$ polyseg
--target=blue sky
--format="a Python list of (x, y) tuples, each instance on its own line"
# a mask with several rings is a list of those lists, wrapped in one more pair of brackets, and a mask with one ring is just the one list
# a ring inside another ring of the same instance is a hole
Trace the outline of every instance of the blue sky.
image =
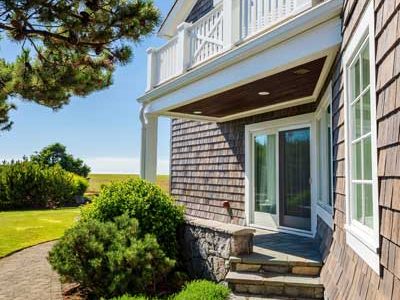
[[(11, 113), (11, 117), (14, 122), (13, 130), (0, 133), (0, 160), (18, 159), (25, 155), (29, 155), (54, 142), (59, 142), (67, 146), (69, 152), (85, 160), (91, 166), (93, 173), (139, 173), (140, 143), (140, 135), (139, 106), (136, 99), (145, 92), (146, 80), (146, 68), (147, 62), (146, 49), (151, 46), (163, 45), (163, 41), (154, 36), (146, 39), (134, 48), (135, 57), (129, 65), (118, 68), (114, 76), (114, 85), (105, 91), (95, 93), (85, 98), (74, 98), (69, 105), (59, 111), (55, 112), (48, 108), (16, 99), (12, 99), (19, 108)], [(158, 173), (167, 175), (169, 166), (169, 148), (170, 120), (162, 117), (159, 122)], [(11, 60), (21, 48), (16, 44), (12, 44), (3, 39), (0, 43), (0, 56)], [(155, 0), (156, 4), (161, 10), (164, 17), (174, 0)]]

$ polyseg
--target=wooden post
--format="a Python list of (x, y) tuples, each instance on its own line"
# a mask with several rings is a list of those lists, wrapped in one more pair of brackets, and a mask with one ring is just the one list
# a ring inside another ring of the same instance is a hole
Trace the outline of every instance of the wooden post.
[(178, 67), (178, 74), (182, 74), (185, 73), (190, 66), (191, 62), (191, 48), (190, 41), (189, 30), (191, 26), (189, 23), (183, 22), (177, 27), (178, 33), (177, 59)]
[(143, 105), (141, 110), (140, 117), (142, 125), (141, 138), (141, 159), (140, 163), (141, 167), (140, 170), (141, 178), (147, 180), (151, 182), (156, 182), (157, 172), (157, 146), (158, 124), (158, 116), (154, 115), (146, 114), (145, 110), (145, 106)]
[(224, 50), (228, 50), (234, 46), (240, 39), (241, 33), (241, 9), (240, 0), (223, 0), (223, 22), (224, 44)]
[(156, 79), (155, 81), (156, 75), (156, 67), (157, 63), (156, 58), (156, 53), (154, 48), (148, 48), (147, 51), (148, 58), (147, 59), (147, 84), (146, 91), (150, 91), (151, 89), (155, 87), (156, 83)]

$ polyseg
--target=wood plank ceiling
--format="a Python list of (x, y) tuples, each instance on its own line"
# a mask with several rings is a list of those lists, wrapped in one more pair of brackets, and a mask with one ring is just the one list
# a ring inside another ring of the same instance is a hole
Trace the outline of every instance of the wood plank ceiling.
[[(281, 72), (221, 93), (175, 109), (171, 112), (196, 115), (200, 114), (204, 116), (215, 117), (219, 118), (275, 104), (312, 96), (316, 87), (324, 65), (326, 57), (318, 59)], [(264, 95), (260, 95), (259, 92), (264, 92)]]

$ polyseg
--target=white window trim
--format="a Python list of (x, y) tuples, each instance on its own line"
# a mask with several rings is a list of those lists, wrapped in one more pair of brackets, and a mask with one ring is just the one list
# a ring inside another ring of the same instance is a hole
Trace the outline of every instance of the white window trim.
[[(316, 120), (321, 121), (325, 114), (328, 106), (331, 106), (331, 117), (332, 115), (332, 86), (331, 82), (330, 82), (318, 107), (316, 111)], [(321, 202), (320, 199), (317, 199), (317, 214), (332, 230), (334, 225), (333, 218), (333, 206), (328, 205)], [(321, 146), (320, 137), (319, 133), (317, 137), (318, 149), (319, 147), (318, 156), (319, 156), (323, 153), (327, 153), (327, 143), (323, 143), (322, 148)], [(318, 191), (318, 198), (320, 194), (319, 189), (324, 188), (329, 189), (329, 185), (322, 187), (322, 185), (319, 181), (320, 177), (321, 168), (322, 167), (318, 166)], [(329, 160), (328, 163), (331, 164), (331, 170), (333, 170), (333, 158), (331, 154), (331, 157), (327, 158)], [(329, 179), (333, 188), (333, 178), (331, 173)], [(332, 131), (332, 116), (329, 121), (330, 127)], [(333, 189), (330, 191), (332, 202), (333, 200)], [(331, 145), (333, 145), (332, 140), (332, 133), (331, 136)], [(320, 161), (318, 158), (318, 162)], [(320, 128), (317, 129), (320, 130)]]
[(376, 273), (380, 274), (379, 251), (379, 215), (377, 165), (377, 133), (376, 122), (372, 121), (371, 125), (372, 163), (373, 187), (373, 206), (374, 224), (375, 228), (373, 230), (369, 229), (352, 219), (351, 202), (350, 196), (351, 186), (351, 167), (350, 158), (351, 152), (349, 148), (351, 146), (349, 128), (350, 128), (349, 119), (349, 88), (348, 84), (349, 74), (349, 67), (356, 53), (367, 36), (369, 40), (371, 85), (370, 83), (371, 103), (371, 119), (376, 121), (376, 109), (374, 104), (376, 103), (375, 70), (375, 42), (373, 1), (370, 1), (355, 31), (343, 56), (344, 74), (345, 123), (346, 128), (345, 133), (345, 150), (346, 184), (345, 188), (346, 192), (346, 242)]

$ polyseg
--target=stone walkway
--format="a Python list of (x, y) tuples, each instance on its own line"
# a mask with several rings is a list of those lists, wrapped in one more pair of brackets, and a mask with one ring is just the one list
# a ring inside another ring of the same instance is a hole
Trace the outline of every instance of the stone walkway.
[(47, 255), (55, 242), (50, 242), (23, 250), (10, 256), (0, 260), (0, 300), (62, 300), (61, 285), (57, 273), (52, 270), (50, 265), (47, 261)]

